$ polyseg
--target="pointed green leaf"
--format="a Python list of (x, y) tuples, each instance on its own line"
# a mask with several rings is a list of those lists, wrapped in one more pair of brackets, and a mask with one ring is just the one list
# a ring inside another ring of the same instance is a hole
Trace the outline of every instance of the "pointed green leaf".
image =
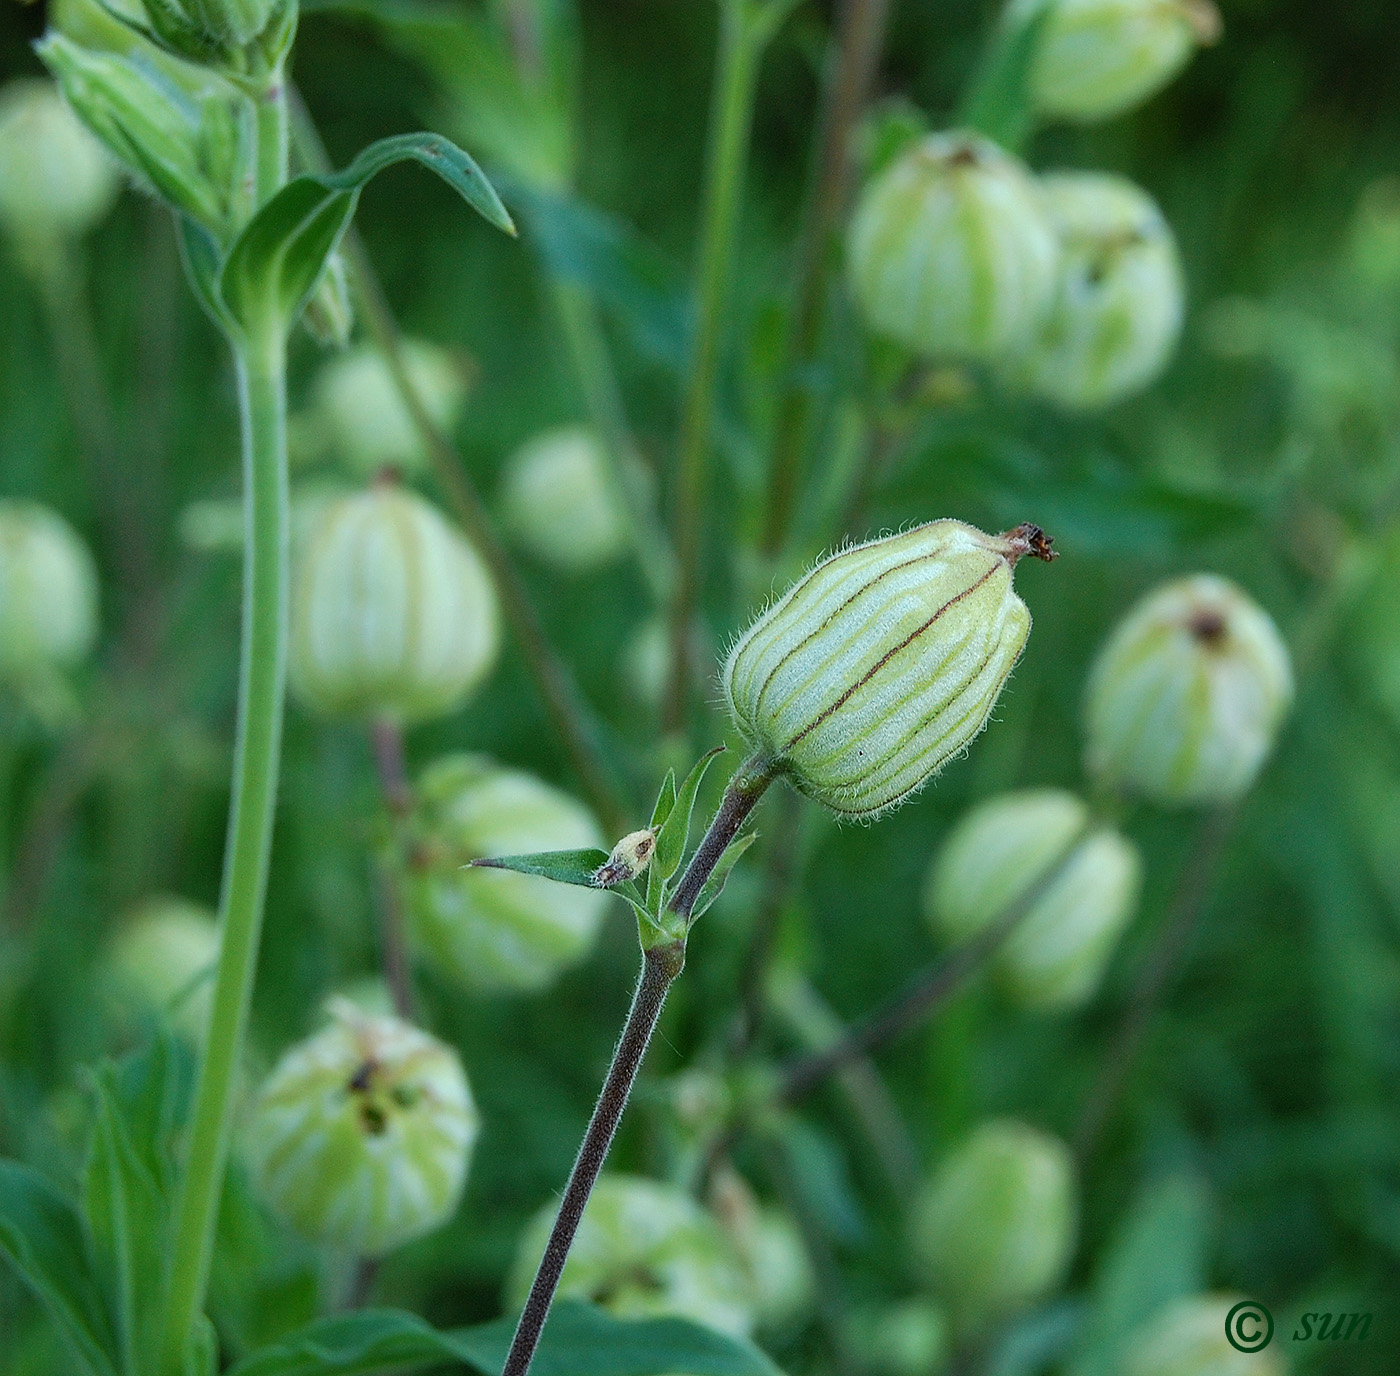
[(693, 910), (691, 919), (692, 925), (719, 897), (735, 864), (756, 838), (757, 833), (750, 832), (737, 838), (726, 848), (711, 875), (702, 887)]
[(679, 867), (685, 853), (696, 795), (706, 772), (716, 756), (725, 749), (721, 746), (706, 753), (694, 766), (678, 790), (675, 803), (658, 833), (656, 846), (651, 865), (662, 882), (669, 880)]
[(218, 281), (221, 264), (219, 247), (212, 235), (202, 226), (187, 216), (180, 215), (176, 217), (177, 237), (182, 262), (188, 282), (196, 298), (214, 323), (227, 332), (231, 323), (219, 292)]
[(0, 1161), (0, 1250), (33, 1291), (49, 1316), (94, 1376), (117, 1376), (116, 1350), (103, 1297), (89, 1267), (81, 1221), (71, 1204), (36, 1171), (12, 1161)]
[(958, 123), (988, 136), (1014, 152), (1020, 150), (1034, 129), (1035, 115), (1030, 88), (1030, 73), (1051, 6), (1042, 6), (1025, 19), (1010, 21), (1000, 17), (993, 21), (998, 27), (986, 48), (983, 59), (970, 84), (959, 115)]
[[(500, 1372), (516, 1325), (513, 1317), (466, 1329), (439, 1332), (411, 1313), (381, 1310), (334, 1315), (320, 1320), (234, 1365), (228, 1376), (359, 1376), (363, 1373), (399, 1373), (459, 1363), (486, 1376)], [(589, 1305), (562, 1300), (552, 1310), (532, 1367), (533, 1376), (659, 1376), (681, 1370), (696, 1376), (778, 1376), (775, 1366), (753, 1345), (682, 1319), (618, 1320)]]
[(379, 172), (398, 162), (415, 161), (435, 172), (496, 227), (514, 235), (514, 224), (484, 173), (466, 153), (438, 134), (420, 133), (385, 138), (369, 146), (343, 171), (320, 176), (304, 175), (294, 178), (261, 207), (232, 246), (219, 278), (219, 294), (233, 320), (247, 332), (290, 327), (316, 285), (353, 216), (361, 189)]
[(676, 801), (677, 789), (674, 769), (669, 769), (660, 787), (651, 817), (649, 825), (652, 830), (657, 830), (665, 823)]
[(593, 877), (599, 867), (609, 859), (609, 853), (597, 848), (546, 852), (476, 859), (470, 863), (474, 867), (503, 869), (547, 878), (561, 883), (587, 887), (596, 887)]

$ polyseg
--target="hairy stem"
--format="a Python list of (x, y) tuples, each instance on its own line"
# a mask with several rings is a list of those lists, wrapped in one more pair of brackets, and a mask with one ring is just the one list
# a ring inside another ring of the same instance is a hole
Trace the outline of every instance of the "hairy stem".
[[(381, 857), (376, 860), (376, 890), (380, 953), (384, 976), (396, 1015), (407, 1021), (416, 1021), (417, 1006), (413, 990), (411, 961), (409, 955), (402, 898), (394, 868)], [(390, 718), (377, 718), (369, 727), (376, 772), (384, 802), (395, 824), (399, 823), (412, 807), (412, 796), (407, 777), (402, 727)]]
[(279, 334), (239, 351), (238, 370), (243, 445), (245, 532), (243, 627), (238, 721), (230, 817), (221, 902), (221, 944), (204, 1056), (197, 1083), (186, 1161), (178, 1196), (164, 1340), (164, 1370), (179, 1370), (186, 1342), (203, 1307), (230, 1137), (235, 1084), (256, 968), (277, 788), (287, 650), (288, 495), (286, 458), (285, 343)]
[(1195, 933), (1236, 814), (1232, 806), (1224, 806), (1206, 814), (1192, 847), (1167, 915), (1135, 983), (1119, 1029), (1086, 1101), (1072, 1142), (1076, 1158), (1082, 1165), (1091, 1160), (1119, 1103), (1130, 1072), (1170, 983), (1182, 964)]
[(699, 599), (702, 571), (700, 562), (701, 528), (707, 486), (720, 338), (730, 287), (761, 47), (750, 12), (751, 0), (723, 0), (719, 47), (713, 91), (696, 278), (696, 325), (677, 456), (675, 535), (678, 563), (676, 588), (671, 607), (671, 674), (664, 715), (669, 727), (680, 728), (689, 714), (693, 673), (691, 625)]
[(817, 354), (827, 302), (833, 236), (844, 209), (850, 177), (852, 135), (871, 88), (889, 19), (890, 0), (846, 0), (824, 87), (812, 181), (796, 256), (794, 293), (782, 380), (782, 389), (773, 439), (762, 549), (777, 555), (787, 538), (795, 508), (803, 454), (811, 414), (812, 386), (808, 376)]

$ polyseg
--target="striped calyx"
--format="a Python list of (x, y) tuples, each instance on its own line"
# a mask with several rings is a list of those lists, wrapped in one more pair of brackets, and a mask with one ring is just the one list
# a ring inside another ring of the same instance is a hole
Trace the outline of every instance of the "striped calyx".
[(85, 544), (61, 515), (38, 503), (21, 500), (1, 500), (0, 505), (0, 677), (16, 683), (50, 670), (73, 668), (91, 649), (98, 631), (98, 578), (95, 564)]
[(628, 543), (626, 511), (614, 486), (601, 443), (593, 432), (580, 426), (548, 431), (531, 439), (510, 458), (503, 475), (501, 501), (505, 522), (518, 541), (537, 558), (565, 572), (581, 574), (611, 562), (624, 553)]
[[(558, 1295), (589, 1300), (622, 1317), (680, 1316), (736, 1336), (747, 1336), (753, 1325), (752, 1290), (742, 1261), (718, 1221), (680, 1188), (638, 1176), (605, 1173), (599, 1178), (588, 1201), (560, 1281)], [(527, 1296), (557, 1212), (553, 1204), (542, 1209), (525, 1229), (504, 1289), (506, 1307), (518, 1309)]]
[(1221, 804), (1237, 799), (1249, 789), (1269, 753), (1292, 699), (1293, 683), (1289, 654), (1271, 618), (1239, 588), (1224, 578), (1203, 574), (1172, 581), (1145, 597), (1114, 630), (1091, 670), (1086, 705), (1087, 766), (1101, 781), (1163, 805)]
[(892, 806), (918, 788), (981, 730), (1024, 647), (1032, 621), (1013, 587), (1013, 567), (1025, 554), (1050, 559), (1049, 542), (1038, 527), (1026, 525), (995, 537), (955, 520), (940, 520), (842, 551), (821, 562), (764, 612), (737, 641), (722, 668), (722, 687), (735, 724), (753, 748), (802, 793), (844, 816), (870, 816)]
[(289, 669), (292, 690), (314, 711), (337, 716), (385, 716), (407, 724), (448, 713), (459, 705), (492, 667), (499, 646), (496, 596), (482, 561), (465, 538), (422, 498), (394, 485), (383, 483), (326, 505), (310, 527), (295, 560)]
[(1152, 199), (1124, 178), (1102, 174), (1073, 172), (1047, 175), (1040, 182), (1042, 198), (1061, 247), (1057, 287), (1051, 308), (1020, 368), (1028, 387), (1060, 405), (1075, 408), (1102, 407), (1144, 389), (1163, 371), (1173, 352), (1182, 327), (1184, 287), (1181, 268), (1172, 232)]
[(425, 959), (443, 976), (473, 991), (537, 991), (587, 954), (595, 938), (607, 900), (604, 890), (556, 883), (542, 877), (499, 869), (466, 866), (476, 858), (601, 847), (603, 838), (595, 819), (581, 803), (529, 774), (500, 766), (484, 756), (463, 754), (438, 759), (420, 776), (410, 825), (414, 850), (403, 880), (412, 938)]
[(250, 1164), (266, 1200), (305, 1237), (361, 1256), (378, 1256), (445, 1223), (457, 1206), (480, 1121), (459, 1058), (449, 1046), (393, 1016), (373, 1016), (345, 1000), (331, 1000), (331, 1026), (290, 1049), (270, 1074), (253, 1104), (244, 1139)]
[[(1242, 1300), (1231, 1294), (1203, 1294), (1179, 1298), (1161, 1307), (1123, 1343), (1122, 1376), (1280, 1376), (1286, 1368), (1278, 1356), (1278, 1344), (1251, 1351), (1237, 1349), (1227, 1336), (1227, 1318)], [(1238, 1335), (1252, 1344), (1264, 1336), (1264, 1325), (1256, 1305), (1248, 1305), (1249, 1315)]]
[(918, 141), (873, 179), (860, 195), (849, 234), (849, 267), (855, 295), (871, 329), (922, 356), (999, 361), (1026, 346), (1050, 301), (1057, 250), (1032, 178), (1021, 162), (987, 139), (968, 131), (930, 135)]
[(1014, 0), (1007, 13), (1010, 23), (1025, 23), (1046, 11), (1031, 69), (1030, 83), (1033, 102), (1042, 115), (1085, 124), (1105, 120), (1137, 107), (1169, 83), (1186, 65), (1197, 47), (1218, 41), (1222, 20), (1212, 0)]
[(998, 949), (993, 964), (1000, 984), (1021, 1005), (1044, 1010), (1082, 1005), (1096, 989), (1116, 943), (1135, 908), (1142, 869), (1136, 848), (1111, 826), (1092, 824), (1088, 806), (1074, 795), (1059, 789), (1036, 789), (1002, 795), (977, 806), (954, 828), (930, 869), (925, 886), (925, 909), (936, 928), (952, 943), (964, 943), (1015, 909), (1022, 913), (1010, 935)]
[(916, 1253), (958, 1330), (971, 1333), (1017, 1311), (1050, 1291), (1061, 1279), (1071, 1255), (1077, 1228), (1077, 1192), (1070, 1153), (1061, 1140), (1013, 1120), (993, 1120), (982, 1125), (944, 1162), (916, 1204), (913, 1237)]

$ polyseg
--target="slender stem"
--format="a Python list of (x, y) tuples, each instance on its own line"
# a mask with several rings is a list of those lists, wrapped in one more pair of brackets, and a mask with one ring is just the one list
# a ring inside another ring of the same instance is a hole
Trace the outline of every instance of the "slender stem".
[(731, 778), (716, 813), (667, 905), (667, 909), (684, 923), (688, 922), (702, 890), (728, 846), (734, 841), (749, 815), (777, 775), (773, 763), (761, 756), (754, 756), (739, 767)]
[(501, 1376), (524, 1376), (528, 1372), (583, 1212), (603, 1165), (672, 982), (683, 968), (685, 949), (683, 941), (654, 946), (644, 953), (641, 970), (627, 1018), (595, 1109), (583, 1139), (541, 1261), (518, 1324)]
[[(395, 1012), (401, 1018), (411, 1022), (417, 1020), (417, 1002), (413, 992), (412, 969), (405, 929), (403, 902), (396, 874), (386, 858), (382, 856), (375, 861), (380, 953), (384, 975)], [(407, 776), (402, 728), (396, 720), (378, 717), (370, 726), (371, 745), (382, 796), (395, 824), (400, 822), (412, 808), (412, 795)]]
[(286, 454), (285, 345), (280, 333), (237, 352), (243, 443), (245, 532), (243, 628), (238, 722), (229, 828), (221, 902), (221, 945), (204, 1056), (196, 1089), (187, 1157), (178, 1197), (164, 1343), (164, 1370), (179, 1371), (187, 1339), (203, 1306), (230, 1136), (235, 1083), (255, 974), (277, 790), (286, 664), (288, 532), (289, 528)]
[(290, 127), (285, 75), (280, 69), (269, 74), (266, 84), (258, 95), (257, 126), (257, 203), (259, 207), (284, 184), (287, 178), (290, 147)]
[(1235, 808), (1225, 805), (1206, 814), (1178, 883), (1169, 912), (1147, 956), (1130, 995), (1127, 1008), (1111, 1048), (1086, 1099), (1073, 1141), (1075, 1156), (1082, 1165), (1091, 1160), (1119, 1102), (1129, 1074), (1170, 983), (1181, 966), (1196, 931), (1235, 817)]
[(720, 336), (729, 294), (761, 46), (751, 14), (751, 0), (722, 0), (720, 39), (712, 99), (695, 293), (697, 314), (688, 385), (684, 401), (677, 464), (675, 531), (678, 563), (677, 584), (671, 610), (671, 676), (666, 699), (665, 721), (674, 729), (683, 725), (689, 711), (693, 674), (691, 625), (699, 598), (701, 527), (707, 484)]
[(796, 255), (796, 282), (770, 466), (768, 495), (762, 546), (769, 555), (778, 553), (785, 542), (794, 511), (812, 401), (809, 374), (817, 352), (827, 303), (833, 235), (844, 209), (850, 178), (852, 133), (870, 92), (889, 19), (890, 0), (846, 0), (824, 87), (813, 178)]

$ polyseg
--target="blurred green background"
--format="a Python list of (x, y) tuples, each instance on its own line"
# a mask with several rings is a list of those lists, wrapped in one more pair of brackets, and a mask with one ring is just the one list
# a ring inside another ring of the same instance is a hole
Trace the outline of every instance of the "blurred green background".
[[(918, 886), (941, 837), (971, 800), (1023, 784), (1081, 786), (1079, 716), (1086, 670), (1104, 635), (1138, 594), (1171, 573), (1211, 569), (1237, 578), (1276, 618), (1298, 661), (1299, 697), (1264, 777), (1242, 806), (1183, 974), (1168, 994), (1084, 1185), (1081, 1241), (1066, 1294), (1024, 1329), (1056, 1362), (1137, 1206), (1170, 1179), (1200, 1205), (1171, 1211), (1163, 1253), (1195, 1259), (1201, 1283), (1261, 1299), (1283, 1319), (1307, 1309), (1375, 1312), (1366, 1344), (1292, 1346), (1295, 1370), (1381, 1375), (1400, 1367), (1400, 222), (1400, 117), (1400, 18), (1391, 0), (1225, 0), (1225, 39), (1141, 111), (1092, 130), (1046, 129), (1027, 150), (1031, 164), (1120, 170), (1156, 196), (1181, 241), (1190, 309), (1179, 357), (1156, 388), (1099, 416), (1075, 418), (983, 388), (941, 410), (872, 505), (869, 531), (947, 514), (996, 530), (1029, 518), (1055, 535), (1060, 562), (1023, 570), (1018, 586), (1036, 617), (1030, 647), (985, 736), (913, 803), (871, 828), (802, 815), (804, 872), (783, 914), (780, 945), (843, 1019), (858, 1018), (939, 951), (919, 911)], [(80, 682), (81, 720), (55, 733), (11, 701), (0, 705), (0, 1150), (61, 1173), (74, 1155), (82, 1065), (123, 1044), (95, 997), (106, 941), (130, 905), (155, 891), (217, 901), (236, 672), (238, 559), (183, 544), (178, 517), (191, 502), (238, 493), (236, 417), (228, 354), (185, 288), (167, 213), (130, 192), (86, 246), (86, 277), (115, 419), (122, 516), (98, 492), (78, 446), (45, 318), (28, 280), (0, 253), (0, 492), (51, 503), (87, 537), (102, 569), (102, 647)], [(592, 956), (544, 997), (470, 1000), (422, 975), (429, 1024), (460, 1048), (484, 1117), (466, 1200), (451, 1226), (389, 1259), (375, 1293), (452, 1324), (493, 1316), (520, 1226), (562, 1183), (617, 1031), (635, 965), (631, 919), (618, 903)], [(644, 454), (664, 475), (678, 418), (675, 336), (655, 330), (657, 298), (684, 318), (714, 45), (714, 6), (689, 0), (588, 0), (581, 8), (579, 196), (631, 223), (668, 263), (643, 311), (605, 300), (604, 322)], [(476, 383), (455, 437), (488, 500), (505, 457), (535, 432), (585, 415), (529, 234), (513, 243), (464, 213), (449, 191), (414, 171), (391, 171), (366, 192), (358, 225), (404, 328), (471, 358)], [(1007, 1113), (1069, 1136), (1199, 831), (1196, 818), (1141, 809), (1126, 824), (1147, 858), (1143, 906), (1091, 1008), (1059, 1019), (1019, 1013), (981, 982), (877, 1058), (925, 1167), (985, 1115)], [(762, 598), (744, 554), (761, 485), (766, 402), (832, 7), (805, 3), (780, 33), (763, 70), (723, 373), (721, 436), (707, 521), (707, 622), (715, 655)], [(254, 1035), (259, 1065), (317, 1025), (326, 992), (375, 966), (371, 844), (379, 802), (364, 734), (290, 710)], [(650, 614), (646, 587), (629, 563), (570, 581), (521, 556), (548, 629), (604, 720), (640, 815), (665, 764), (655, 712), (625, 681), (622, 650)], [(424, 124), (453, 132), (450, 98), (369, 19), (312, 11), (303, 17), (294, 76), (338, 164), (371, 139)], [(670, 1165), (664, 1076), (720, 1058), (763, 870), (752, 860), (696, 934), (614, 1163), (663, 1175)], [(891, 1189), (834, 1092), (804, 1104), (804, 1189), (854, 1306), (914, 1290), (901, 1239), (907, 1201)], [(996, 7), (952, 0), (896, 5), (878, 90), (910, 99), (942, 125), (968, 77)], [(466, 747), (576, 787), (516, 650), (463, 712), (410, 733), (410, 765)], [(269, 1333), (306, 1310), (314, 1265), (284, 1240), (267, 1244), (249, 1204), (248, 1248), (266, 1248), (246, 1323)], [(48, 1370), (28, 1299), (0, 1271), (0, 1371)], [(0, 10), (0, 77), (34, 72), (43, 6)], [(832, 1369), (820, 1325), (806, 1324), (772, 1348), (789, 1371)], [(293, 409), (304, 402), (320, 353), (304, 335), (293, 346)], [(737, 1159), (766, 1196), (774, 1187), (741, 1144)], [(1049, 1369), (1009, 1348), (1004, 1372)], [(815, 446), (817, 464), (837, 461), (834, 437)], [(777, 1032), (762, 1044), (773, 1055), (797, 1049)], [(758, 852), (778, 828), (769, 799)], [(834, 336), (854, 325), (838, 302)], [(703, 743), (725, 735), (715, 712)]]

